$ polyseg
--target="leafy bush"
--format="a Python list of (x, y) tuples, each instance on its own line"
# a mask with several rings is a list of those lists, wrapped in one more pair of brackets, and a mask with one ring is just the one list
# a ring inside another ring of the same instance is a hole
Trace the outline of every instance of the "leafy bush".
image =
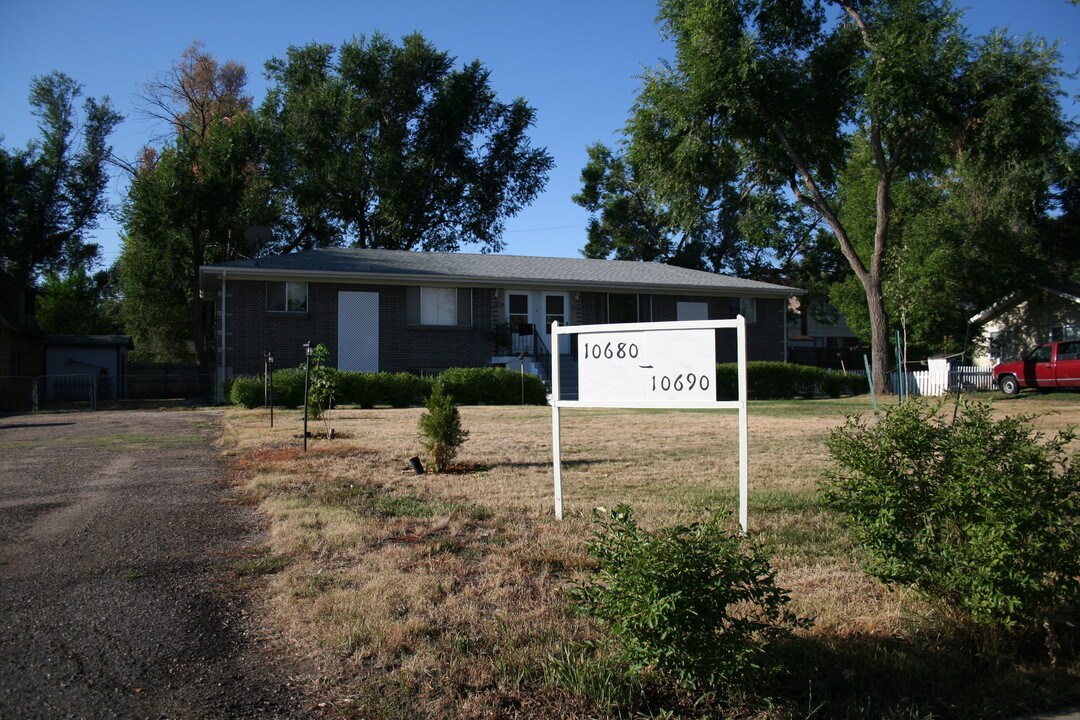
[(231, 385), (229, 391), (229, 399), (231, 403), (249, 409), (262, 406), (265, 398), (263, 376), (255, 377), (236, 377), (231, 379)]
[(302, 407), (304, 399), (304, 368), (288, 368), (286, 369), (278, 370), (273, 373), (273, 382), (274, 404), (277, 406), (292, 409)]
[(337, 375), (338, 404), (350, 404), (363, 408), (369, 409), (375, 406), (374, 386), (369, 379), (372, 373), (352, 371), (339, 371)]
[(427, 410), (421, 417), (419, 423), (424, 445), (435, 472), (442, 472), (447, 469), (460, 447), (468, 437), (468, 432), (461, 427), (460, 414), (452, 396), (445, 393), (440, 385), (436, 383), (426, 404)]
[(594, 534), (588, 550), (599, 563), (598, 572), (575, 587), (571, 595), (576, 606), (605, 625), (618, 641), (620, 653), (635, 671), (653, 668), (667, 675), (683, 688), (707, 685), (764, 670), (771, 644), (789, 635), (794, 628), (809, 624), (787, 611), (788, 594), (776, 585), (774, 573), (762, 546), (726, 532), (722, 527), (724, 516), (719, 512), (702, 523), (665, 528), (654, 534), (642, 530), (636, 523), (628, 506), (621, 506), (599, 517), (602, 529)]
[(866, 376), (850, 373), (825, 370), (821, 370), (819, 385), (820, 391), (832, 399), (845, 395), (854, 395), (865, 393), (868, 387)]
[(396, 408), (412, 406), (427, 396), (430, 392), (432, 381), (407, 373), (391, 373), (385, 372), (373, 373), (348, 371), (338, 373), (338, 403), (346, 403), (369, 409), (379, 405), (389, 405)]
[(529, 404), (547, 404), (546, 385), (539, 377), (529, 374), (522, 376), (520, 372), (501, 367), (483, 367), (481, 368), (452, 368), (440, 374), (436, 381), (462, 405), (514, 405), (522, 403), (524, 390), (524, 403)]
[[(850, 373), (843, 373), (810, 366), (779, 362), (756, 361), (747, 363), (748, 395), (754, 399), (784, 399), (796, 397), (811, 397), (821, 393), (831, 397), (861, 393), (866, 381), (862, 376)], [(717, 365), (717, 399), (732, 400), (738, 398), (737, 363), (723, 363)]]
[(879, 423), (852, 416), (829, 437), (828, 445), (836, 466), (825, 486), (829, 504), (845, 513), (859, 541), (869, 552), (869, 572), (888, 583), (906, 584), (981, 625), (1000, 629), (1039, 626), (1058, 609), (1080, 606), (1080, 466), (1066, 455), (1066, 446), (1076, 436), (1070, 429), (1047, 439), (1032, 428), (1030, 415), (992, 420), (989, 406), (972, 401), (960, 406), (954, 422), (940, 413), (941, 406), (912, 400), (887, 411)]
[(233, 403), (232, 396), (232, 388), (237, 378), (235, 377), (230, 377), (223, 380), (220, 385), (220, 392), (219, 397), (221, 403), (226, 404)]
[(431, 393), (432, 380), (405, 372), (397, 373), (380, 373), (379, 397), (387, 404), (395, 408), (409, 407), (421, 402)]

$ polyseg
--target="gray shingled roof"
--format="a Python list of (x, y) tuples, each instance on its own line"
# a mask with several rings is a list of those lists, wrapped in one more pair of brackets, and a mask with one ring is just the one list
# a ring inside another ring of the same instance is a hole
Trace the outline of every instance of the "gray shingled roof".
[(477, 286), (527, 286), (578, 289), (586, 288), (715, 293), (719, 291), (736, 292), (741, 295), (784, 297), (803, 293), (795, 288), (655, 263), (607, 260), (537, 257), (490, 254), (442, 253), (346, 248), (328, 248), (206, 266), (200, 269), (204, 285), (215, 282), (225, 270), (229, 277), (267, 278), (284, 277), (312, 280), (361, 280), (406, 284), (458, 284), (465, 282)]

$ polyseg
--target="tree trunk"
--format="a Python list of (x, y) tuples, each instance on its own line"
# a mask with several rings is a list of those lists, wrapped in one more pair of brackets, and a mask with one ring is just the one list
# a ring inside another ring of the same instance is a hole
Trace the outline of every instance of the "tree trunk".
[(871, 334), (871, 380), (874, 391), (877, 395), (887, 395), (891, 393), (888, 377), (889, 357), (888, 320), (879, 282), (866, 288)]

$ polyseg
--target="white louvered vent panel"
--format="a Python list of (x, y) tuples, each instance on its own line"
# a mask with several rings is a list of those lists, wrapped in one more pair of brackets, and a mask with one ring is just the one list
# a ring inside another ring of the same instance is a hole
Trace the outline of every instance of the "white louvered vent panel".
[(338, 370), (345, 370), (375, 372), (379, 371), (379, 294), (372, 292), (351, 292), (341, 291), (339, 295), (338, 324)]

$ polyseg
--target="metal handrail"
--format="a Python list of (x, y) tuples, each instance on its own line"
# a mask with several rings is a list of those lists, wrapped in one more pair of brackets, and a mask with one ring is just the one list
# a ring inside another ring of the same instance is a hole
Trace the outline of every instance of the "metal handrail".
[[(533, 353), (534, 359), (540, 360), (545, 355), (550, 356), (551, 352), (541, 335), (534, 324), (533, 329)], [(543, 352), (538, 348), (543, 348)]]

